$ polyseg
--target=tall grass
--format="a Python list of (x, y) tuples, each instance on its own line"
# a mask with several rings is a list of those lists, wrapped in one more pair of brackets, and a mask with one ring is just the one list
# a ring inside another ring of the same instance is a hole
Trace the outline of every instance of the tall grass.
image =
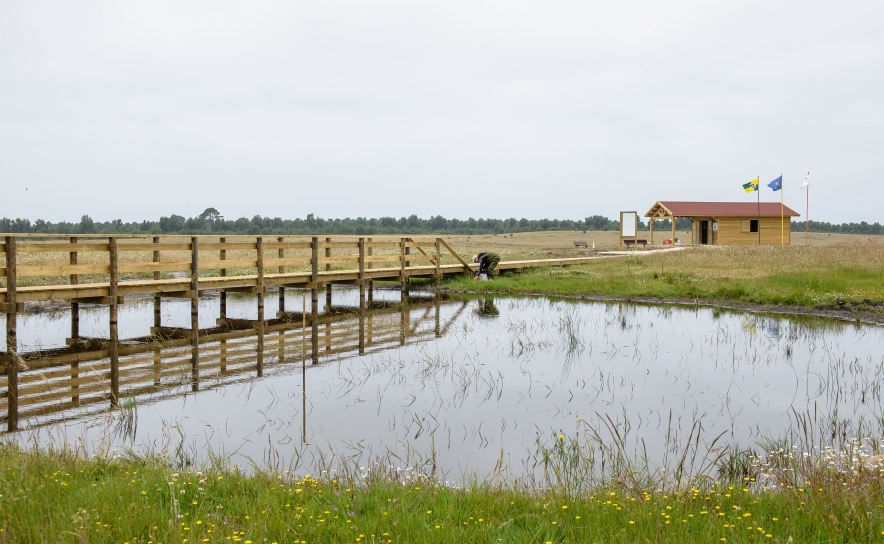
[(492, 281), (479, 283), (462, 278), (451, 278), (446, 284), (449, 288), (502, 293), (530, 293), (676, 299), (730, 300), (751, 303), (783, 304), (806, 307), (825, 306), (860, 306), (860, 310), (874, 311), (884, 299), (884, 252), (872, 250), (867, 244), (853, 243), (828, 246), (786, 247), (763, 246), (690, 248), (684, 251), (603, 259), (593, 263), (552, 270), (546, 269), (527, 270), (522, 274), (513, 275), (507, 274)]
[(884, 536), (884, 462), (875, 449), (854, 439), (850, 448), (781, 449), (750, 457), (747, 475), (715, 470), (732, 462), (732, 453), (703, 436), (702, 423), (697, 421), (684, 439), (672, 439), (673, 453), (661, 467), (652, 467), (645, 456), (636, 458), (626, 450), (619, 423), (610, 420), (599, 428), (589, 425), (581, 436), (558, 435), (538, 440), (537, 479), (507, 479), (503, 461), (493, 476), (457, 487), (436, 474), (431, 455), (417, 461), (385, 454), (363, 465), (334, 455), (318, 474), (297, 474), (292, 469), (257, 468), (247, 473), (226, 463), (181, 469), (166, 455), (139, 456), (111, 451), (87, 459), (78, 449), (62, 448), (27, 451), (12, 445), (0, 446), (0, 541), (17, 542), (484, 542), (685, 541), (869, 542)]

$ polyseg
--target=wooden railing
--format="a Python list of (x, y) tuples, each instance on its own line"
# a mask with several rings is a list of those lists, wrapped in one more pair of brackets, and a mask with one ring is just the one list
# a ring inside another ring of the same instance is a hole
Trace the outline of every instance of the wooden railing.
[[(157, 236), (151, 239), (112, 236), (103, 241), (93, 238), (84, 240), (82, 235), (69, 237), (64, 240), (39, 240), (8, 235), (0, 246), (0, 250), (6, 257), (0, 273), (6, 280), (6, 289), (0, 289), (0, 302), (8, 314), (18, 310), (7, 305), (49, 298), (96, 299), (88, 286), (101, 286), (108, 296), (121, 275), (135, 275), (144, 282), (131, 282), (124, 294), (152, 293), (150, 280), (159, 281), (163, 273), (182, 272), (196, 273), (198, 279), (227, 278), (218, 287), (241, 283), (238, 278), (257, 288), (269, 285), (320, 283), (323, 273), (345, 268), (354, 273), (355, 277), (339, 278), (330, 277), (328, 281), (359, 281), (391, 278), (390, 272), (378, 274), (375, 270), (378, 264), (397, 265), (400, 273), (393, 278), (401, 281), (412, 275), (439, 277), (452, 271), (442, 265), (442, 247), (447, 250), (466, 272), (471, 268), (442, 238), (383, 240), (364, 238), (344, 241), (332, 238), (293, 239), (285, 237), (263, 237), (241, 238), (196, 236), (174, 241)], [(47, 254), (49, 258), (60, 253), (68, 253), (67, 263), (35, 264), (27, 255), (36, 253)], [(19, 287), (21, 279), (44, 278), (38, 285)], [(99, 276), (102, 281), (83, 283), (81, 276)], [(231, 270), (254, 270), (255, 274), (228, 275)], [(65, 276), (70, 289), (60, 288), (60, 276)], [(165, 261), (161, 258), (170, 251), (176, 260)], [(252, 253), (229, 258), (229, 252)], [(89, 254), (89, 262), (82, 262), (84, 254)], [(268, 252), (276, 254), (268, 258)]]
[[(171, 297), (191, 299), (191, 330), (190, 339), (193, 379), (198, 382), (199, 360), (198, 298), (202, 290), (213, 289), (221, 293), (220, 307), (221, 319), (226, 319), (226, 292), (256, 292), (258, 309), (259, 365), (265, 324), (264, 297), (269, 287), (278, 287), (281, 313), (285, 313), (284, 291), (287, 286), (311, 289), (311, 308), (316, 312), (319, 287), (326, 286), (327, 305), (331, 306), (331, 284), (350, 284), (359, 286), (361, 302), (374, 280), (399, 282), (404, 293), (410, 278), (419, 277), (440, 279), (446, 274), (471, 273), (471, 267), (441, 238), (418, 239), (407, 237), (392, 240), (321, 238), (196, 236), (185, 237), (85, 236), (60, 236), (6, 235), (0, 249), (6, 256), (0, 273), (6, 280), (6, 287), (0, 291), (0, 310), (6, 313), (6, 353), (0, 356), (7, 370), (8, 412), (18, 414), (18, 370), (17, 313), (22, 311), (24, 302), (63, 299), (71, 302), (71, 344), (79, 343), (79, 303), (109, 304), (109, 336), (110, 400), (115, 405), (120, 392), (119, 371), (120, 346), (118, 330), (118, 306), (128, 295), (150, 295), (154, 297), (154, 328), (161, 330), (161, 299)], [(36, 263), (28, 254), (56, 255), (66, 253), (68, 262)], [(443, 247), (453, 255), (458, 264), (442, 265)], [(19, 285), (21, 279), (43, 277), (36, 285)], [(8, 417), (8, 429), (14, 431), (17, 418)], [(311, 332), (311, 344), (319, 340), (315, 327)], [(171, 271), (181, 274), (165, 279), (161, 276)], [(164, 262), (161, 258), (171, 252), (173, 260)], [(120, 279), (127, 274), (137, 277)]]

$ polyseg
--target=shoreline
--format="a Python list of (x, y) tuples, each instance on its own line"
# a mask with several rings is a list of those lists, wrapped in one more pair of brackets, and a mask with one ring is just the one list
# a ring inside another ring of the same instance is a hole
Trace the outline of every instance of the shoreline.
[[(453, 289), (443, 287), (435, 290), (441, 292), (476, 295), (541, 297), (599, 302), (620, 302), (656, 305), (690, 306), (765, 314), (774, 314), (812, 317), (872, 325), (884, 325), (884, 311), (874, 312), (860, 310), (809, 308), (793, 305), (733, 301), (726, 299), (702, 299), (646, 297), (602, 295), (587, 294), (583, 295), (575, 295), (534, 292), (504, 292), (477, 290)], [(879, 302), (877, 306), (884, 308), (884, 302)]]

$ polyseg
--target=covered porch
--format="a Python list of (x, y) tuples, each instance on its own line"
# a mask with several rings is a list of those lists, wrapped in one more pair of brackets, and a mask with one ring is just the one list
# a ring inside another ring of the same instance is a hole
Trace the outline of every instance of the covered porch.
[(658, 200), (644, 216), (649, 219), (649, 243), (654, 245), (654, 225), (656, 220), (670, 219), (671, 223), (671, 236), (670, 240), (674, 243), (676, 230), (676, 223), (679, 216), (677, 216)]

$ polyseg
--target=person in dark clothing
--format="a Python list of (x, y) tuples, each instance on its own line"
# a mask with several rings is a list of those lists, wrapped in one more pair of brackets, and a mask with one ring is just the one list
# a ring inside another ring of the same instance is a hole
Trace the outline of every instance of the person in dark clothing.
[(486, 274), (490, 276), (496, 268), (500, 261), (500, 255), (492, 252), (483, 252), (473, 256), (473, 262), (480, 264), (475, 276), (477, 278), (482, 274)]

